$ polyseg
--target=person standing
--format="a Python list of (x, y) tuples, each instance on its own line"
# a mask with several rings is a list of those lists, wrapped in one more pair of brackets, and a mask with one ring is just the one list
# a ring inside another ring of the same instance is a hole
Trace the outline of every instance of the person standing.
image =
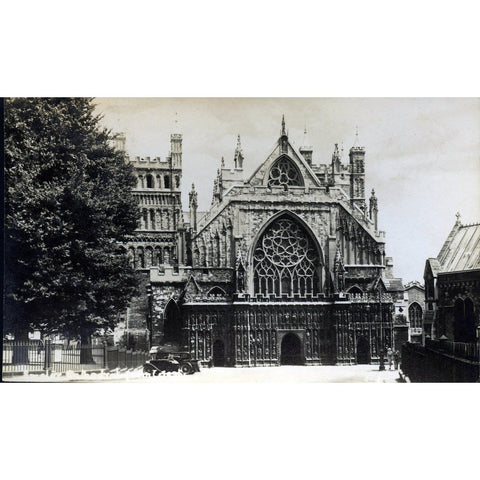
[(388, 348), (387, 353), (387, 359), (389, 367), (389, 370), (391, 370), (393, 361), (393, 350), (390, 348)]
[(399, 367), (399, 365), (400, 355), (398, 350), (396, 350), (393, 357), (394, 359), (394, 368), (396, 371)]

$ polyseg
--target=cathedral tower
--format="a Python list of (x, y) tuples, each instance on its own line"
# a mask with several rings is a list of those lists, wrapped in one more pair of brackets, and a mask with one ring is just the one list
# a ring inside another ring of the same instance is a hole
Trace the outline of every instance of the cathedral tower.
[(366, 207), (365, 200), (365, 148), (360, 146), (358, 140), (358, 132), (357, 130), (355, 144), (350, 150), (349, 154), (350, 162), (350, 198), (352, 209), (356, 206), (360, 208), (364, 213)]

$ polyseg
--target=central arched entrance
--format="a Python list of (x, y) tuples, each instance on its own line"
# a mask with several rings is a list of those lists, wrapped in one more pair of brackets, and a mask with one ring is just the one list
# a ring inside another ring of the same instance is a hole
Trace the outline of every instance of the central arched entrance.
[(283, 338), (281, 344), (281, 348), (280, 365), (304, 365), (305, 362), (302, 353), (302, 346), (300, 338), (296, 334), (292, 333), (287, 333)]
[(360, 364), (369, 364), (370, 362), (370, 348), (368, 340), (363, 336), (362, 336), (358, 339), (357, 346), (357, 363)]
[(216, 367), (224, 367), (225, 365), (225, 347), (223, 341), (219, 340), (216, 340), (213, 345), (213, 366)]

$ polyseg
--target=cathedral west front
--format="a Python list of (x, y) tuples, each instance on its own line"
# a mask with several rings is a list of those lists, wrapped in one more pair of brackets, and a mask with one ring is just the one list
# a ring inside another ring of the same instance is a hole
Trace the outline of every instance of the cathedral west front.
[(138, 179), (134, 194), (141, 210), (138, 228), (125, 245), (130, 260), (142, 277), (141, 294), (133, 300), (127, 314), (131, 329), (147, 330), (150, 344), (178, 343), (205, 366), (252, 366), (348, 364), (378, 362), (385, 349), (394, 345), (394, 303), (403, 293), (402, 281), (393, 277), (392, 263), (385, 251), (385, 235), (378, 227), (378, 202), (373, 190), (367, 201), (365, 193), (366, 150), (356, 142), (349, 151), (347, 164), (343, 163), (338, 146), (334, 146), (331, 160), (323, 164), (313, 164), (313, 147), (305, 144), (298, 149), (292, 146), (283, 120), (272, 152), (258, 152), (260, 160), (254, 172), (247, 176), (243, 168), (244, 157), (239, 136), (233, 158), (226, 162), (223, 157), (214, 182), (211, 209), (205, 212), (198, 211), (198, 194), (193, 184), (190, 189), (188, 210), (183, 210), (181, 200), (182, 178), (182, 134), (171, 135), (171, 150), (167, 158), (129, 157)]

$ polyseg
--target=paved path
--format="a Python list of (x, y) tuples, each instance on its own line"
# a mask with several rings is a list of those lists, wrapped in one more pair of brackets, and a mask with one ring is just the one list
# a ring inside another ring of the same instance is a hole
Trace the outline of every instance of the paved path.
[(5, 381), (36, 382), (63, 382), (67, 381), (96, 382), (123, 382), (168, 383), (186, 383), (190, 384), (199, 383), (396, 383), (401, 381), (399, 372), (394, 370), (379, 371), (378, 365), (354, 365), (352, 366), (293, 366), (242, 368), (219, 368), (203, 369), (198, 373), (186, 376), (177, 373), (173, 373), (149, 378), (144, 378), (141, 370), (108, 374), (77, 375), (50, 377), (34, 375), (13, 377)]

